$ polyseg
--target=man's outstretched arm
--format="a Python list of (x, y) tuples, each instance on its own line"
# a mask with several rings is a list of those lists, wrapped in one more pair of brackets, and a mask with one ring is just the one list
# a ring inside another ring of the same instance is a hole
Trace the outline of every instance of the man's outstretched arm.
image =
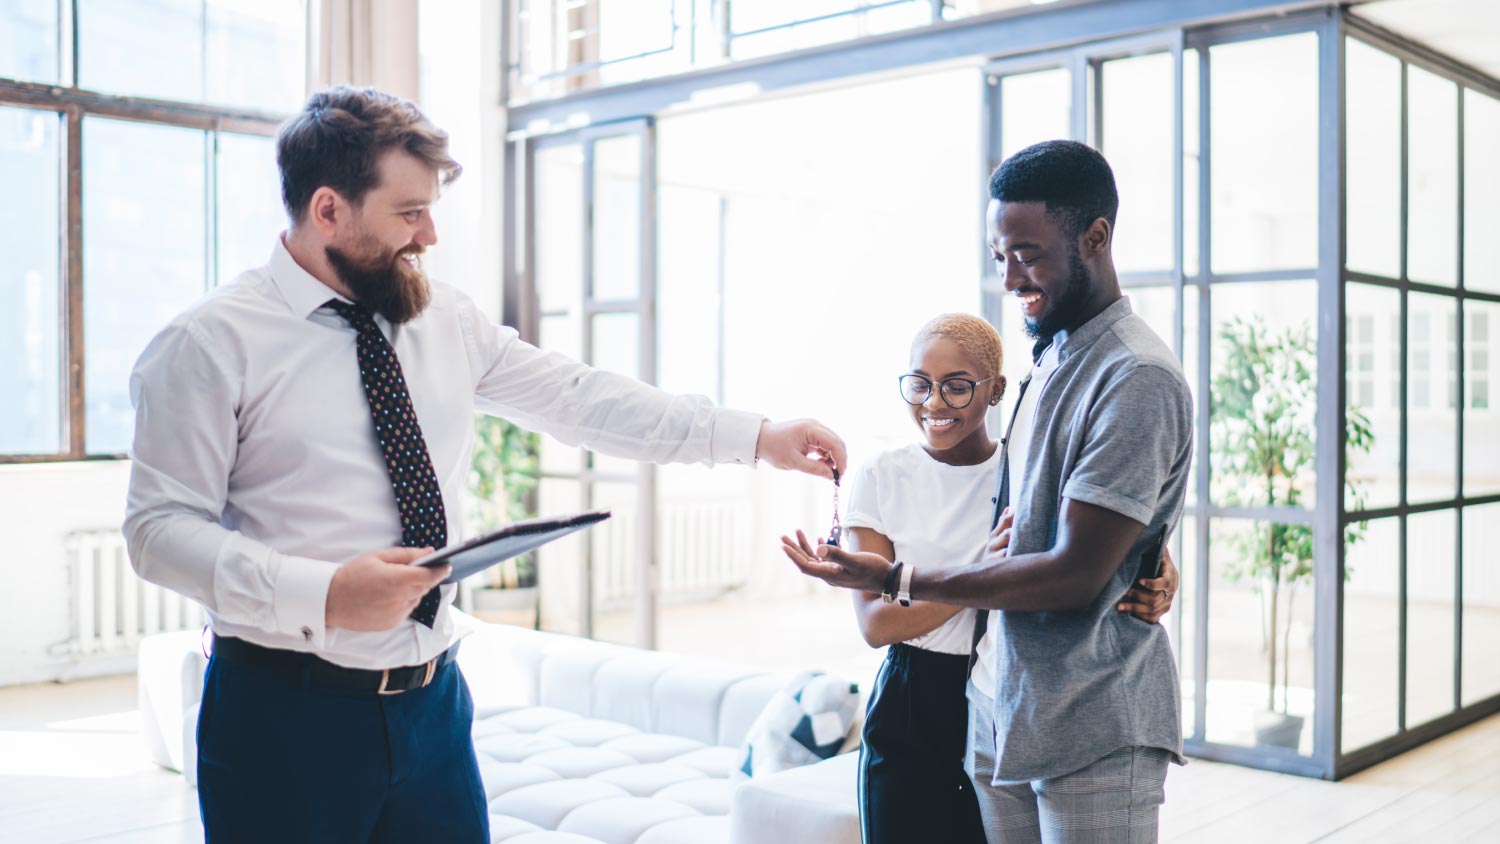
[[(1057, 611), (1081, 608), (1095, 600), (1144, 530), (1143, 524), (1106, 508), (1065, 498), (1060, 516), (1058, 537), (1053, 549), (1038, 553), (1006, 557), (991, 550), (982, 562), (960, 567), (914, 567), (910, 589), (911, 598), (967, 607), (1017, 611)], [(879, 593), (894, 563), (876, 554), (849, 552), (826, 545), (813, 549), (800, 534), (797, 543), (783, 536), (783, 548), (802, 572), (840, 587)]]

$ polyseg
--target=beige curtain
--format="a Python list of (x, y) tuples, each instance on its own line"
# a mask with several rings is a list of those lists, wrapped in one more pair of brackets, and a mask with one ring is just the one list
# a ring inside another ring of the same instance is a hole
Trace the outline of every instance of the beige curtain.
[(418, 0), (315, 0), (309, 6), (309, 84), (312, 91), (336, 84), (371, 85), (383, 91), (416, 101), (420, 91), (417, 31), (418, 23)]

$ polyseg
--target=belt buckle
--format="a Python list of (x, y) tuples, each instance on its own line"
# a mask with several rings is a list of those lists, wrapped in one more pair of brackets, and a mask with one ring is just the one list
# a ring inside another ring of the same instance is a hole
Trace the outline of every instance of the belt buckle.
[[(383, 669), (381, 676), (381, 681), (376, 694), (388, 696), (401, 694), (409, 689), (387, 689), (390, 675), (390, 669)], [(418, 688), (423, 688), (429, 685), (435, 673), (439, 656), (429, 661), (425, 664), (426, 672)]]

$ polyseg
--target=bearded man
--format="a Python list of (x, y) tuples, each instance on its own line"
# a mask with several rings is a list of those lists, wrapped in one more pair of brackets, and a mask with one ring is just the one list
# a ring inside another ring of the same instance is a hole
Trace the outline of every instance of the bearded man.
[(406, 565), (457, 536), (458, 502), (467, 472), (476, 410), (617, 457), (658, 462), (769, 464), (831, 478), (846, 466), (843, 443), (811, 419), (774, 424), (755, 413), (717, 408), (703, 397), (674, 395), (531, 346), (486, 316), (460, 291), (424, 278), (419, 258), (437, 239), (431, 207), (462, 170), (447, 152), (447, 136), (409, 102), (372, 90), (340, 87), (317, 93), (277, 134), (277, 158), (289, 228), (276, 240), (268, 265), (245, 272), (174, 319), (150, 342), (130, 377), (136, 420), (125, 526), (131, 561), (141, 577), (184, 594), (208, 609), (213, 638), (198, 725), (199, 801), (208, 842), (489, 842), (488, 811), (471, 739), (472, 700), (458, 664), (448, 571)]

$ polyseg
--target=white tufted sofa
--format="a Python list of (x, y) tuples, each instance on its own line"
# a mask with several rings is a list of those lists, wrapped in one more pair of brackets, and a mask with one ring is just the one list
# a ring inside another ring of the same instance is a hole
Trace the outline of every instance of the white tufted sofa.
[[(758, 714), (787, 678), (672, 655), (482, 622), (458, 613), (459, 626), (466, 634), (458, 657), (475, 699), (474, 741), (491, 813), (491, 841), (512, 844), (852, 844), (859, 841), (853, 753), (737, 785), (729, 779), (741, 741)], [(139, 689), (143, 731), (154, 760), (195, 782), (195, 730), (205, 661), (198, 632), (162, 634), (141, 642)]]

